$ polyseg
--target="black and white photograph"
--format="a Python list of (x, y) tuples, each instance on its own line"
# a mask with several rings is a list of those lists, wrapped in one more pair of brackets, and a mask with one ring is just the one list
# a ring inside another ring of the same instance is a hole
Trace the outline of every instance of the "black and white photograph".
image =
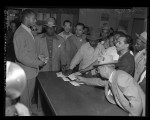
[(75, 8), (51, 7), (18, 7), (8, 6), (4, 11), (6, 31), (5, 36), (6, 80), (5, 93), (5, 108), (4, 110), (5, 116), (129, 116), (127, 117), (133, 116), (144, 117), (148, 115), (146, 93), (147, 93), (146, 74), (147, 52), (147, 34), (148, 12), (148, 7), (116, 7), (111, 8), (107, 7), (85, 8), (79, 7)]

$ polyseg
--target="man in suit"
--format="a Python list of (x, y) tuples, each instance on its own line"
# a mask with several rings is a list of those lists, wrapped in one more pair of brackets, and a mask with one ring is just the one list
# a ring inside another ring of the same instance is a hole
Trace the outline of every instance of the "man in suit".
[(144, 93), (133, 77), (124, 71), (120, 70), (115, 70), (115, 68), (114, 64), (118, 62), (112, 59), (114, 58), (110, 55), (108, 56), (104, 56), (103, 60), (98, 64), (100, 65), (95, 65), (96, 68), (97, 66), (97, 70), (103, 78), (106, 78), (106, 80), (104, 81), (99, 78), (89, 78), (77, 77), (77, 82), (81, 82), (89, 85), (104, 86), (105, 86), (105, 95), (108, 101), (113, 104), (117, 104), (119, 106), (124, 110), (129, 113), (129, 116), (145, 116), (145, 95)]
[[(146, 91), (146, 79), (144, 79), (146, 76), (146, 57), (147, 59), (146, 51), (147, 37), (147, 33), (145, 30), (144, 32), (140, 34), (141, 35), (136, 34), (138, 38), (136, 43), (135, 48), (136, 48), (138, 52), (135, 56), (135, 70), (134, 79), (141, 85), (142, 85), (143, 90)], [(145, 74), (145, 76), (141, 75), (144, 74)]]
[(20, 98), (20, 102), (27, 106), (30, 110), (32, 104), (31, 101), (31, 100), (33, 96), (35, 85), (35, 79), (38, 74), (39, 70), (39, 67), (45, 65), (45, 62), (41, 60), (38, 59), (37, 48), (36, 50), (35, 40), (31, 32), (31, 31), (30, 27), (35, 25), (36, 19), (36, 15), (33, 10), (27, 9), (23, 11), (22, 16), (22, 23), (18, 29), (16, 31), (14, 35), (13, 43), (14, 43), (15, 52), (17, 60), (17, 62), (24, 70), (26, 74), (27, 78), (27, 85), (23, 93)]
[(46, 29), (46, 33), (43, 34), (36, 37), (37, 49), (39, 54), (43, 55), (43, 56), (48, 58), (48, 61), (46, 65), (43, 68), (42, 67), (40, 71), (59, 71), (63, 68), (65, 68), (66, 64), (66, 56), (64, 42), (65, 44), (63, 37), (60, 36), (55, 33), (56, 30), (55, 19), (51, 17), (47, 19)]

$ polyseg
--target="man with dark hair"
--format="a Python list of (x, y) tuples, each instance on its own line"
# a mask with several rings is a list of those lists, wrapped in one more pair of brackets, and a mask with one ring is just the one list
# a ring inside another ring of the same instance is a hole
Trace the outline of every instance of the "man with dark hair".
[(87, 35), (83, 34), (84, 30), (84, 24), (82, 23), (77, 23), (76, 26), (75, 35), (70, 36), (66, 41), (66, 50), (67, 54), (68, 58), (67, 56), (68, 60), (68, 68), (69, 66), (71, 61), (77, 52), (84, 43), (86, 43), (86, 36)]
[(65, 40), (69, 39), (67, 38), (73, 35), (70, 31), (71, 31), (72, 25), (71, 21), (67, 20), (66, 19), (63, 23), (63, 27), (64, 31), (62, 31), (62, 32), (57, 35), (59, 35), (65, 39), (63, 40)]
[(121, 33), (116, 40), (116, 44), (115, 44), (117, 52), (119, 55), (118, 63), (116, 65), (116, 69), (118, 70), (122, 70), (128, 73), (133, 77), (134, 76), (135, 66), (135, 62), (133, 54), (130, 53), (130, 49), (132, 46), (133, 42), (130, 36), (127, 35), (123, 33)]
[(22, 16), (22, 23), (16, 31), (14, 37), (13, 41), (14, 43), (15, 52), (17, 60), (17, 62), (24, 70), (26, 74), (27, 80), (27, 85), (23, 93), (20, 98), (20, 102), (24, 104), (30, 109), (31, 109), (31, 105), (32, 105), (31, 101), (33, 96), (35, 85), (35, 79), (38, 74), (40, 65), (41, 66), (43, 66), (46, 64), (45, 61), (43, 61), (39, 59), (38, 58), (37, 48), (36, 48), (34, 36), (32, 35), (30, 27), (34, 26), (36, 22), (36, 16), (34, 12), (31, 10), (27, 9), (23, 11)]

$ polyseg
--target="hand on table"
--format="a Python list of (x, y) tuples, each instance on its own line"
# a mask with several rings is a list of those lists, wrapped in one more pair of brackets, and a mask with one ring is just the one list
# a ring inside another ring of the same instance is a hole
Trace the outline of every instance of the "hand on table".
[(65, 71), (62, 73), (66, 76), (70, 76), (68, 75), (72, 74), (73, 70), (69, 69)]
[(62, 67), (61, 68), (63, 73), (65, 73), (65, 72), (67, 69), (67, 65), (62, 65)]
[(75, 81), (79, 83), (86, 83), (86, 78), (80, 76), (76, 76), (77, 79)]

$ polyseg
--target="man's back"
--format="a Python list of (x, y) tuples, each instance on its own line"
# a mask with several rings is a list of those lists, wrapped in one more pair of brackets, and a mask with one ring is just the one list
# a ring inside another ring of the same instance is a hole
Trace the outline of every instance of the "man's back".
[[(121, 70), (117, 70), (114, 74), (112, 80), (112, 91), (115, 99), (118, 105), (130, 113), (130, 115), (140, 116), (142, 112), (143, 109), (143, 114), (145, 114), (145, 95), (141, 88), (140, 87), (135, 81), (132, 76), (125, 72)], [(130, 104), (132, 105), (129, 105)]]

